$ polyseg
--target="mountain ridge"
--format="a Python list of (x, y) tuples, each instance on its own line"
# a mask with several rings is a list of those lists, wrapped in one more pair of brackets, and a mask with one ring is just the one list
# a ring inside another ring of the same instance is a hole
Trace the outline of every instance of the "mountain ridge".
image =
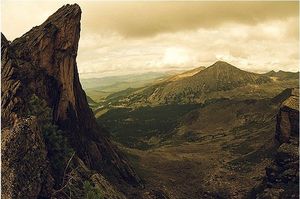
[(250, 85), (254, 85), (254, 86), (272, 82), (271, 78), (264, 75), (244, 71), (232, 65), (222, 61), (218, 61), (210, 66), (190, 76), (180, 79), (176, 81), (163, 81), (145, 88), (140, 91), (128, 96), (128, 102), (134, 104), (134, 103), (159, 104), (182, 103), (197, 103), (205, 101), (209, 96), (215, 92), (223, 91), (224, 92), (230, 91), (230, 90)]

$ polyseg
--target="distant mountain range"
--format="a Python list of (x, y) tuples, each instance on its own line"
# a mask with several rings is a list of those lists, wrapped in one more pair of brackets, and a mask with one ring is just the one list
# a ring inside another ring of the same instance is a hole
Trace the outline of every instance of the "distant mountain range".
[(299, 72), (291, 72), (281, 71), (281, 70), (277, 72), (276, 72), (272, 70), (273, 71), (271, 71), (267, 73), (264, 74), (270, 77), (273, 77), (274, 80), (284, 80), (295, 79), (299, 78)]
[(190, 101), (207, 93), (210, 93), (214, 91), (224, 91), (243, 86), (250, 84), (259, 84), (266, 83), (271, 81), (271, 79), (265, 76), (260, 75), (243, 71), (225, 62), (219, 61), (204, 70), (202, 70), (192, 76), (175, 81), (169, 83), (164, 86), (157, 89), (151, 94), (150, 99), (155, 101), (174, 102), (181, 102), (186, 100)]
[[(81, 79), (81, 83), (82, 83), (84, 89), (96, 89), (100, 90), (107, 91), (107, 89), (108, 88), (119, 83), (127, 83), (134, 82), (138, 84), (135, 85), (139, 86), (141, 84), (137, 83), (138, 82), (143, 81), (141, 82), (145, 82), (148, 80), (154, 81), (152, 80), (155, 79), (165, 77), (169, 74), (161, 72), (148, 72), (146, 73), (136, 74), (124, 75), (114, 76), (110, 76), (98, 78)], [(110, 93), (111, 91), (112, 90), (108, 90)], [(133, 87), (137, 87), (135, 86), (133, 85)]]
[[(182, 104), (189, 103), (200, 103), (210, 99), (219, 98), (251, 98), (272, 97), (286, 88), (297, 86), (298, 82), (298, 73), (286, 72), (281, 71), (277, 72), (272, 71), (264, 74), (260, 74), (244, 71), (228, 63), (222, 61), (218, 61), (207, 68), (201, 67), (179, 74), (170, 76), (161, 81), (145, 87), (128, 90), (126, 92), (127, 96), (122, 95), (122, 98), (118, 95), (119, 104), (125, 103), (133, 105), (138, 105), (147, 104), (151, 105), (160, 104), (174, 104), (178, 103)], [(114, 100), (110, 96), (109, 100)]]
[(167, 77), (171, 74), (170, 73), (160, 72), (146, 72), (148, 73), (135, 74), (115, 76), (109, 76), (105, 77), (97, 78), (82, 79), (80, 80), (87, 95), (91, 97), (94, 101), (98, 102), (102, 100), (109, 95), (113, 93), (117, 92), (130, 88), (137, 88), (144, 87)]
[(177, 74), (166, 79), (165, 81), (177, 81), (185, 78), (188, 77), (192, 76), (198, 73), (206, 68), (207, 67), (202, 66), (191, 70), (189, 70), (179, 74)]

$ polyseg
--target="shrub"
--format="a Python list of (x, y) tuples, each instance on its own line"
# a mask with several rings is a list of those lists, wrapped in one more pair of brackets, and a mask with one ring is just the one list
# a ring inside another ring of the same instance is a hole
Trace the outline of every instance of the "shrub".
[[(52, 109), (48, 107), (46, 101), (41, 99), (34, 94), (30, 99), (28, 107), (27, 114), (36, 116), (45, 140), (46, 145), (50, 162), (56, 182), (56, 188), (60, 188), (53, 194), (59, 196), (59, 198), (63, 198), (67, 195), (74, 199), (102, 199), (103, 197), (99, 189), (94, 186), (90, 180), (85, 177), (81, 176), (80, 172), (77, 166), (70, 164), (74, 154), (74, 150), (70, 146), (65, 131), (59, 130), (57, 126), (53, 124), (52, 117)], [(66, 170), (68, 166), (68, 173), (65, 173), (65, 168)]]
[(47, 146), (48, 156), (52, 169), (56, 177), (56, 185), (60, 180), (67, 162), (70, 158), (74, 152), (74, 151), (70, 146), (64, 132), (58, 129), (58, 127), (52, 123), (52, 110), (48, 106), (45, 100), (41, 99), (35, 95), (32, 95), (29, 102), (28, 109), (28, 115), (32, 115), (36, 116), (45, 140), (46, 148)]
[(102, 199), (103, 197), (99, 189), (92, 185), (93, 184), (89, 181), (87, 179), (84, 183), (83, 187), (84, 189), (85, 195), (85, 199)]

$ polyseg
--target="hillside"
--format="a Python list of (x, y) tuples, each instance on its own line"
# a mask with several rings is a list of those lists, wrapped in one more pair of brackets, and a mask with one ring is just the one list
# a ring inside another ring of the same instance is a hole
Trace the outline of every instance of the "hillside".
[(272, 81), (270, 79), (260, 75), (243, 71), (225, 62), (218, 61), (218, 62), (188, 78), (173, 82), (167, 85), (160, 91), (156, 91), (150, 96), (150, 100), (158, 101), (173, 102), (180, 101), (178, 102), (186, 101), (186, 100), (190, 101), (203, 95), (216, 91), (225, 91), (244, 86), (251, 84), (253, 85), (265, 83)]
[(263, 74), (272, 78), (276, 81), (276, 80), (280, 81), (285, 80), (298, 79), (299, 77), (299, 72), (288, 72), (280, 70), (281, 71), (275, 72), (276, 71), (271, 71), (267, 73)]
[(178, 125), (180, 118), (189, 112), (201, 106), (202, 105), (162, 105), (164, 106), (149, 107), (140, 107), (136, 109), (128, 108), (122, 108), (112, 109), (108, 111), (99, 117), (98, 117), (97, 121), (109, 130), (112, 138), (125, 146), (142, 149), (147, 149), (157, 145)]
[(204, 65), (203, 67), (202, 65), (201, 67), (195, 68), (191, 70), (186, 71), (184, 72), (170, 77), (165, 80), (165, 81), (169, 82), (167, 81), (177, 81), (181, 79), (185, 79), (184, 78), (192, 76), (196, 74), (205, 69)]
[[(272, 76), (264, 74), (257, 74), (241, 70), (236, 67), (225, 62), (219, 61), (206, 68), (197, 68), (193, 70), (198, 72), (194, 73), (190, 71), (168, 78), (161, 82), (138, 89), (133, 92), (129, 92), (127, 96), (122, 95), (118, 100), (110, 101), (110, 99), (106, 100), (105, 104), (111, 103), (111, 104), (119, 106), (132, 106), (136, 107), (140, 106), (149, 105), (170, 104), (203, 103), (208, 100), (225, 98), (232, 99), (258, 99), (274, 97), (278, 93), (287, 88), (297, 86), (299, 81), (293, 73), (293, 78), (284, 78), (276, 79)], [(184, 74), (194, 74), (190, 76)]]
[(145, 72), (147, 73), (138, 74), (134, 74), (114, 76), (110, 76), (98, 78), (94, 78), (82, 79), (80, 80), (84, 89), (88, 96), (92, 98), (94, 101), (99, 102), (103, 101), (108, 95), (130, 88), (138, 88), (146, 86), (165, 78), (168, 76), (168, 73), (160, 72)]
[[(239, 100), (219, 99), (200, 106), (195, 106), (190, 109), (181, 107), (189, 112), (181, 114), (177, 106), (168, 106), (172, 110), (168, 110), (163, 106), (141, 108), (134, 110), (115, 110), (102, 116), (104, 125), (114, 129), (113, 132), (122, 132), (115, 135), (120, 143), (124, 145), (123, 149), (129, 156), (139, 174), (154, 187), (163, 187), (167, 196), (175, 198), (198, 197), (207, 196), (204, 198), (245, 198), (251, 190), (255, 186), (263, 179), (266, 166), (270, 164), (276, 152), (277, 143), (273, 140), (276, 121), (276, 115), (280, 106), (290, 95), (292, 90), (288, 89), (271, 99), (249, 100)], [(171, 120), (177, 124), (174, 126), (166, 125), (169, 129), (158, 127)], [(136, 140), (132, 143), (141, 143), (146, 147), (141, 149), (141, 145), (130, 145), (131, 140)], [(158, 119), (154, 113), (159, 114)], [(124, 139), (127, 134), (129, 139)], [(138, 126), (144, 120), (144, 124)], [(192, 186), (196, 183), (200, 186)], [(147, 117), (140, 120), (141, 117)]]
[(275, 98), (252, 100), (220, 99), (213, 100), (204, 104), (192, 105), (165, 105), (150, 107), (140, 107), (136, 109), (126, 108), (111, 109), (97, 120), (112, 131), (112, 138), (122, 145), (123, 151), (128, 154), (131, 161), (141, 177), (154, 187), (163, 190), (166, 195), (172, 198), (198, 198), (204, 195), (208, 198), (243, 198), (257, 184), (262, 180), (266, 167), (272, 160), (276, 151), (276, 143), (273, 139), (276, 123), (276, 115), (281, 103), (289, 97), (290, 89), (278, 94)]

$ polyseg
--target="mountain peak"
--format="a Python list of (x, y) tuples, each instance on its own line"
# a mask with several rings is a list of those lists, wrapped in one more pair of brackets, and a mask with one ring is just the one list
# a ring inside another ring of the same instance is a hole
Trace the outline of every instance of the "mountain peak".
[(1, 47), (3, 43), (3, 45), (7, 45), (9, 43), (7, 39), (3, 33), (1, 31)]
[(219, 60), (214, 63), (216, 64), (230, 64), (224, 61)]
[(70, 5), (71, 4), (66, 4), (60, 8), (53, 14), (49, 17), (48, 18), (43, 24), (46, 24), (51, 21), (52, 22), (56, 21), (63, 22), (67, 21), (71, 19), (74, 20), (79, 20), (80, 22), (81, 10), (81, 9), (79, 5), (78, 4), (74, 4)]
[(212, 65), (207, 68), (234, 68), (238, 69), (238, 68), (224, 61), (218, 61), (216, 62)]

